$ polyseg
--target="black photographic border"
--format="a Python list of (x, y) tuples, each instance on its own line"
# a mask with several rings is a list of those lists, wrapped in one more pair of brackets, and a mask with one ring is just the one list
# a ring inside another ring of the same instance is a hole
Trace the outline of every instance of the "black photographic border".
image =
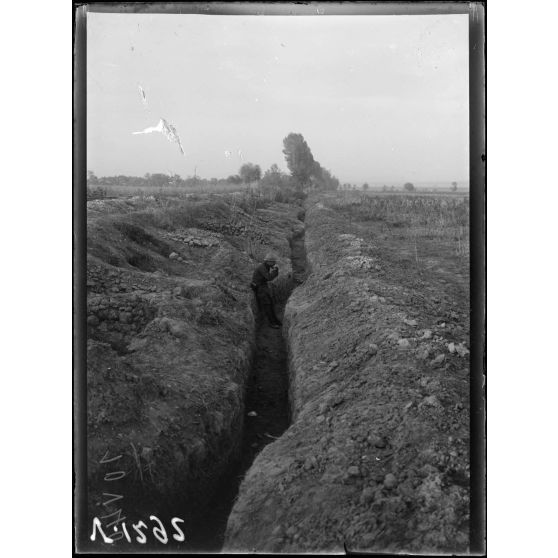
[(72, 492), (74, 521), (71, 554), (89, 555), (78, 550), (88, 536), (87, 513), (87, 472), (86, 311), (86, 218), (87, 126), (86, 65), (87, 56), (86, 19), (88, 12), (123, 13), (156, 13), (242, 15), (311, 15), (318, 17), (333, 15), (400, 15), (469, 14), (469, 80), (470, 234), (471, 252), (470, 277), (470, 426), (471, 432), (470, 455), (470, 555), (486, 555), (486, 406), (486, 2), (318, 2), (308, 3), (230, 2), (189, 3), (179, 2), (121, 2), (72, 3), (73, 45), (73, 150), (72, 165), (73, 187), (72, 199), (73, 265), (73, 472)]

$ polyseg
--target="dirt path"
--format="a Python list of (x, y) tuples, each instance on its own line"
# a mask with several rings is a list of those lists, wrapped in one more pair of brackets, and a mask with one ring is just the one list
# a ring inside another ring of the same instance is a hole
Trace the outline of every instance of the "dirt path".
[[(290, 416), (288, 394), (288, 373), (287, 350), (282, 330), (269, 327), (266, 318), (259, 313), (257, 325), (256, 348), (251, 375), (247, 387), (245, 403), (245, 423), (241, 457), (235, 468), (222, 480), (216, 500), (212, 504), (210, 514), (204, 518), (203, 523), (191, 539), (191, 549), (209, 551), (221, 551), (228, 518), (236, 497), (240, 483), (256, 457), (263, 448), (281, 436), (290, 424)], [(302, 283), (306, 276), (306, 256), (304, 244), (304, 236), (303, 231), (295, 235), (291, 241), (291, 256), (293, 275), (296, 284)], [(275, 306), (277, 315), (282, 321), (286, 300)]]

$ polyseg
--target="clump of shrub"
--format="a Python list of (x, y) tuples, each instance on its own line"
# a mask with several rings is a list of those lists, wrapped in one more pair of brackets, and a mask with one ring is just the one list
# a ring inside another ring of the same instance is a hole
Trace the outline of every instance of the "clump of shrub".
[(131, 219), (142, 226), (150, 226), (167, 230), (173, 230), (179, 228), (184, 228), (195, 227), (208, 220), (225, 222), (230, 218), (231, 212), (231, 208), (222, 198), (205, 200), (204, 201), (182, 200), (166, 198), (164, 200), (160, 200), (157, 207), (148, 206), (145, 210), (135, 212), (131, 215)]
[(96, 188), (90, 187), (88, 184), (87, 189), (86, 197), (87, 195), (87, 200), (104, 199), (107, 197), (107, 189), (100, 186), (94, 187)]
[(282, 203), (296, 203), (307, 198), (307, 194), (299, 186), (293, 177), (281, 171), (275, 163), (266, 172), (259, 182), (258, 189), (261, 197), (267, 200)]
[(223, 324), (223, 317), (218, 309), (208, 305), (201, 308), (201, 310), (197, 316), (196, 321), (199, 325), (212, 326), (217, 326)]

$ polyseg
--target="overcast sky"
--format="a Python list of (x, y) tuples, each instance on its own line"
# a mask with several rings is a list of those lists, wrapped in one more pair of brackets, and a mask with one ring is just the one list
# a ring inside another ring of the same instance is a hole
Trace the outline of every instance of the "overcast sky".
[[(264, 172), (273, 162), (286, 170), (281, 141), (290, 131), (303, 134), (315, 158), (343, 182), (467, 181), (469, 160), (468, 93), (468, 15), (366, 16), (247, 16), (116, 14), (87, 14), (87, 167), (99, 176), (122, 174), (143, 176), (147, 172), (177, 173), (184, 177), (195, 174), (207, 178), (234, 175), (243, 162), (258, 163)], [(136, 135), (131, 134), (157, 124), (161, 116), (177, 128), (185, 153), (159, 133)], [(142, 102), (138, 85), (146, 92), (147, 109)]]

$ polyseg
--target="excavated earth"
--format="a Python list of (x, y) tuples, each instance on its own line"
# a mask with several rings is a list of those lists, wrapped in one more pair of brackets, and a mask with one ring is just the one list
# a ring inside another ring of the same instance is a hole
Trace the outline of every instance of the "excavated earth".
[(380, 223), (354, 221), (316, 199), (309, 202), (305, 222), (305, 238), (309, 277), (290, 297), (285, 310), (284, 329), (289, 356), (289, 393), (292, 423), (283, 435), (260, 452), (244, 478), (227, 524), (224, 550), (231, 552), (334, 552), (353, 551), (426, 553), (467, 553), (469, 538), (469, 264), (440, 241), (419, 241), (420, 261), (403, 237), (385, 234)]
[[(250, 392), (259, 389), (253, 378), (259, 358), (261, 368), (268, 357), (258, 357), (267, 343), (262, 339), (256, 352), (258, 311), (249, 285), (253, 269), (270, 249), (278, 253), (281, 272), (274, 287), (274, 296), (280, 307), (295, 284), (290, 265), (290, 239), (300, 231), (299, 206), (276, 204), (253, 210), (214, 196), (196, 201), (144, 198), (88, 202), (87, 243), (87, 424), (88, 527), (99, 516), (106, 533), (117, 539), (112, 547), (124, 551), (155, 548), (168, 550), (219, 549), (240, 477), (264, 442), (275, 440), (288, 425), (285, 346), (280, 331), (260, 326), (258, 336), (268, 336), (267, 346), (276, 348), (283, 410), (270, 417), (270, 424), (247, 437), (245, 423)], [(141, 520), (150, 525), (149, 516), (160, 518), (170, 535), (165, 548), (148, 531), (146, 545), (126, 541), (120, 531), (123, 518), (132, 534), (131, 523)], [(182, 518), (186, 541), (177, 543), (170, 537), (172, 516)], [(108, 550), (98, 535), (96, 542), (87, 542), (86, 550)], [(277, 386), (273, 382), (265, 388), (267, 397)]]
[[(89, 201), (87, 283), (88, 517), (102, 516), (107, 529), (124, 516), (128, 523), (156, 516), (168, 527), (173, 516), (184, 519), (185, 542), (170, 541), (164, 547), (151, 539), (146, 546), (117, 540), (118, 550), (261, 552), (352, 552), (467, 553), (469, 536), (469, 265), (440, 240), (419, 240), (418, 252), (401, 236), (386, 234), (381, 222), (360, 222), (328, 206), (327, 196), (311, 197), (304, 207), (274, 203), (258, 209), (212, 196), (196, 200), (141, 198)], [(253, 269), (270, 248), (278, 254), (281, 273), (272, 290), (283, 329), (271, 329), (260, 316), (249, 286)], [(106, 551), (106, 545), (96, 541), (88, 549)]]

